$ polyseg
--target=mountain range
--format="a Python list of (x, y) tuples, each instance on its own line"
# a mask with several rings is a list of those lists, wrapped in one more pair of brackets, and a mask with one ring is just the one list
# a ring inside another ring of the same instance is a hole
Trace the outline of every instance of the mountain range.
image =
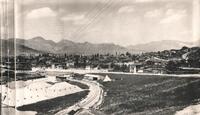
[(126, 47), (130, 50), (135, 50), (139, 52), (154, 52), (166, 50), (175, 49), (179, 49), (183, 47), (183, 46), (192, 47), (194, 46), (194, 43), (192, 42), (186, 42), (174, 40), (163, 40), (159, 41), (154, 41), (147, 43), (143, 44), (139, 44)]
[[(36, 37), (27, 40), (23, 39), (18, 39), (20, 38), (15, 39), (16, 43), (16, 54), (33, 53), (49, 53), (64, 54), (62, 53), (71, 54), (82, 54), (87, 55), (99, 53), (100, 54), (104, 54), (111, 53), (109, 54), (122, 53), (128, 52), (132, 53), (151, 52), (166, 50), (173, 49), (179, 49), (183, 47), (184, 46), (191, 47), (193, 43), (188, 42), (184, 42), (172, 40), (157, 41), (151, 42), (144, 44), (133, 45), (131, 46), (125, 47), (111, 43), (107, 43), (95, 44), (87, 42), (81, 43), (76, 42), (68, 40), (62, 40), (58, 42), (55, 42), (51, 40), (45, 40), (44, 38), (40, 37)], [(3, 55), (7, 54), (7, 50), (9, 46), (10, 55), (14, 52), (14, 39), (12, 39), (12, 38), (7, 40), (3, 39), (1, 40), (2, 44), (2, 50)]]

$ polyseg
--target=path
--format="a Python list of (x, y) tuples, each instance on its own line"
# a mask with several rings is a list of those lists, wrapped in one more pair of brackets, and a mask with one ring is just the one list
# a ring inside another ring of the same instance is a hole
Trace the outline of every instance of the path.
[(88, 95), (87, 94), (86, 98), (83, 99), (79, 102), (74, 105), (69, 107), (64, 110), (60, 111), (61, 112), (56, 113), (56, 115), (60, 115), (67, 114), (72, 111), (78, 111), (78, 110), (83, 108), (84, 109), (88, 109), (92, 107), (93, 108), (98, 108), (98, 106), (102, 103), (103, 99), (103, 90), (100, 86), (99, 83), (93, 81), (83, 80), (72, 80), (78, 82), (85, 84), (89, 86), (89, 91), (90, 91)]

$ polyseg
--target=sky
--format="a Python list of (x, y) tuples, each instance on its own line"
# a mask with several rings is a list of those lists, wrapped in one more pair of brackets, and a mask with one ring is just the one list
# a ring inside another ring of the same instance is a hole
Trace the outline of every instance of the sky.
[(40, 36), (46, 39), (51, 40), (57, 42), (63, 39), (71, 40), (77, 42), (105, 43), (112, 43), (124, 46), (151, 42), (152, 41), (169, 40), (190, 41), (188, 42), (194, 41), (193, 36), (193, 29), (194, 25), (193, 20), (193, 5), (192, 0), (18, 0), (16, 9), (17, 17), (17, 37), (26, 39), (30, 39), (37, 36)]

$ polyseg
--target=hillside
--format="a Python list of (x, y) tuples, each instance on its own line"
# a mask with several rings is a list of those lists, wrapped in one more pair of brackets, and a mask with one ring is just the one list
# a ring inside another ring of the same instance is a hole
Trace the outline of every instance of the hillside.
[(65, 45), (58, 51), (61, 53), (76, 54), (96, 54), (94, 53), (107, 54), (105, 53), (116, 54), (114, 53), (119, 52), (123, 53), (127, 52), (127, 49), (123, 47), (113, 44), (94, 44), (86, 42), (84, 43), (73, 43), (73, 45)]
[(45, 40), (44, 38), (40, 37), (36, 37), (28, 40), (25, 40), (24, 45), (33, 49), (40, 51), (48, 52), (55, 53), (55, 51), (56, 43), (50, 40)]
[(16, 56), (17, 55), (25, 54), (29, 54), (42, 53), (42, 52), (31, 48), (24, 45), (23, 46), (23, 41), (25, 40), (20, 39), (16, 41), (16, 46), (14, 45), (14, 39), (9, 39), (7, 40), (3, 39), (1, 40), (2, 44), (1, 49), (2, 47), (2, 54), (0, 55), (4, 55), (2, 56), (8, 55), (8, 48), (9, 50), (9, 55), (14, 56), (14, 52), (15, 52), (14, 48), (16, 47)]

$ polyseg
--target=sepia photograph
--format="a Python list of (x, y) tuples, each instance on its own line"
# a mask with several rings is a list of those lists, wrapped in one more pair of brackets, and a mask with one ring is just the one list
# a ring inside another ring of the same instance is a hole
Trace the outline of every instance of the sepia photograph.
[(0, 0), (0, 64), (1, 74), (0, 78), (1, 85), (0, 89), (1, 103), (0, 115), (200, 115), (200, 0)]

